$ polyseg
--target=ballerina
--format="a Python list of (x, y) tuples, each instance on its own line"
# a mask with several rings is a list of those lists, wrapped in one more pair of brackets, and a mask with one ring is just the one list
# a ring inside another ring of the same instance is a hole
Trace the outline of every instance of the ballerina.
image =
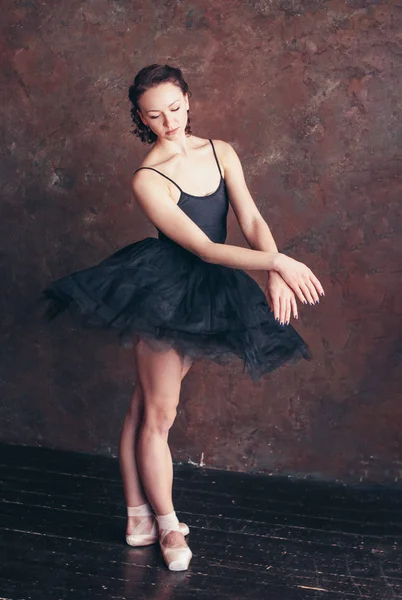
[[(69, 307), (77, 309), (86, 324), (117, 329), (122, 342), (133, 344), (137, 379), (120, 438), (119, 457), (128, 517), (126, 535), (127, 544), (138, 546), (159, 542), (166, 565), (171, 570), (186, 570), (193, 555), (185, 539), (190, 529), (178, 520), (172, 501), (173, 464), (168, 442), (169, 431), (175, 420), (182, 381), (196, 358), (209, 358), (223, 365), (236, 356), (243, 360), (244, 367), (254, 382), (285, 363), (311, 358), (309, 347), (290, 324), (291, 317), (298, 318), (297, 300), (314, 306), (324, 293), (321, 283), (306, 265), (279, 252), (269, 228), (254, 202), (246, 185), (241, 164), (233, 146), (221, 140), (200, 138), (192, 134), (189, 114), (191, 93), (180, 69), (167, 65), (154, 64), (140, 70), (129, 90), (135, 135), (153, 146), (131, 178), (135, 201), (158, 230), (158, 238), (148, 237), (122, 248), (96, 265), (54, 281), (43, 291), (52, 304), (47, 313), (50, 318)], [(226, 244), (226, 222), (230, 204), (250, 249)], [(268, 281), (264, 292), (243, 269), (268, 271)]]

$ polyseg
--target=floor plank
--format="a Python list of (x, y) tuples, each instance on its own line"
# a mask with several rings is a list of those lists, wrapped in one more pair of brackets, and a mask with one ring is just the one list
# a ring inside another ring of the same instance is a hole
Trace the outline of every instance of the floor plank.
[(175, 465), (174, 500), (177, 513), (190, 527), (189, 544), (194, 554), (189, 570), (183, 573), (171, 573), (166, 569), (157, 544), (147, 548), (129, 548), (124, 541), (125, 509), (117, 459), (45, 449), (0, 444), (0, 554), (0, 600), (104, 600), (166, 600), (249, 599), (290, 600), (331, 598), (335, 600), (365, 598), (384, 600), (402, 597), (402, 491), (397, 486), (385, 487), (377, 486), (355, 487), (312, 481), (202, 469), (189, 465)]

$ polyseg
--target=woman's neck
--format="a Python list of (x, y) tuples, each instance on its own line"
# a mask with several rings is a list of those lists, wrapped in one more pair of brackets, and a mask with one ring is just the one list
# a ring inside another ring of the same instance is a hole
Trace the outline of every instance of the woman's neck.
[(180, 155), (184, 157), (188, 157), (191, 152), (193, 145), (192, 141), (193, 136), (188, 136), (184, 134), (184, 135), (177, 139), (171, 141), (163, 138), (159, 138), (155, 143), (154, 148), (158, 154), (165, 155)]

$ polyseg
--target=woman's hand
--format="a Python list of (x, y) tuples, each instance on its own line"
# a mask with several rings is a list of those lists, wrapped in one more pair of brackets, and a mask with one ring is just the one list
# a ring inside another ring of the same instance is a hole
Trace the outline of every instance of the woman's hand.
[(311, 270), (304, 264), (289, 257), (279, 252), (275, 265), (275, 270), (278, 272), (300, 300), (305, 304), (309, 303), (313, 305), (319, 302), (319, 295), (325, 295), (321, 283)]
[(277, 320), (282, 324), (289, 324), (292, 313), (295, 319), (298, 318), (296, 297), (292, 290), (277, 271), (268, 271), (268, 278), (265, 290), (265, 294), (269, 305), (274, 314), (276, 320)]

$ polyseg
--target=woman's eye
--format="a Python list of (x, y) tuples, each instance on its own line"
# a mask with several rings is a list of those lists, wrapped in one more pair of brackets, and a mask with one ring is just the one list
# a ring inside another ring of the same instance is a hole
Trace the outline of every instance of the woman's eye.
[[(151, 119), (155, 119), (159, 118), (160, 115), (156, 116), (150, 116)], [(179, 110), (180, 109), (180, 105), (178, 108), (174, 109), (172, 109), (172, 112), (175, 112)]]

